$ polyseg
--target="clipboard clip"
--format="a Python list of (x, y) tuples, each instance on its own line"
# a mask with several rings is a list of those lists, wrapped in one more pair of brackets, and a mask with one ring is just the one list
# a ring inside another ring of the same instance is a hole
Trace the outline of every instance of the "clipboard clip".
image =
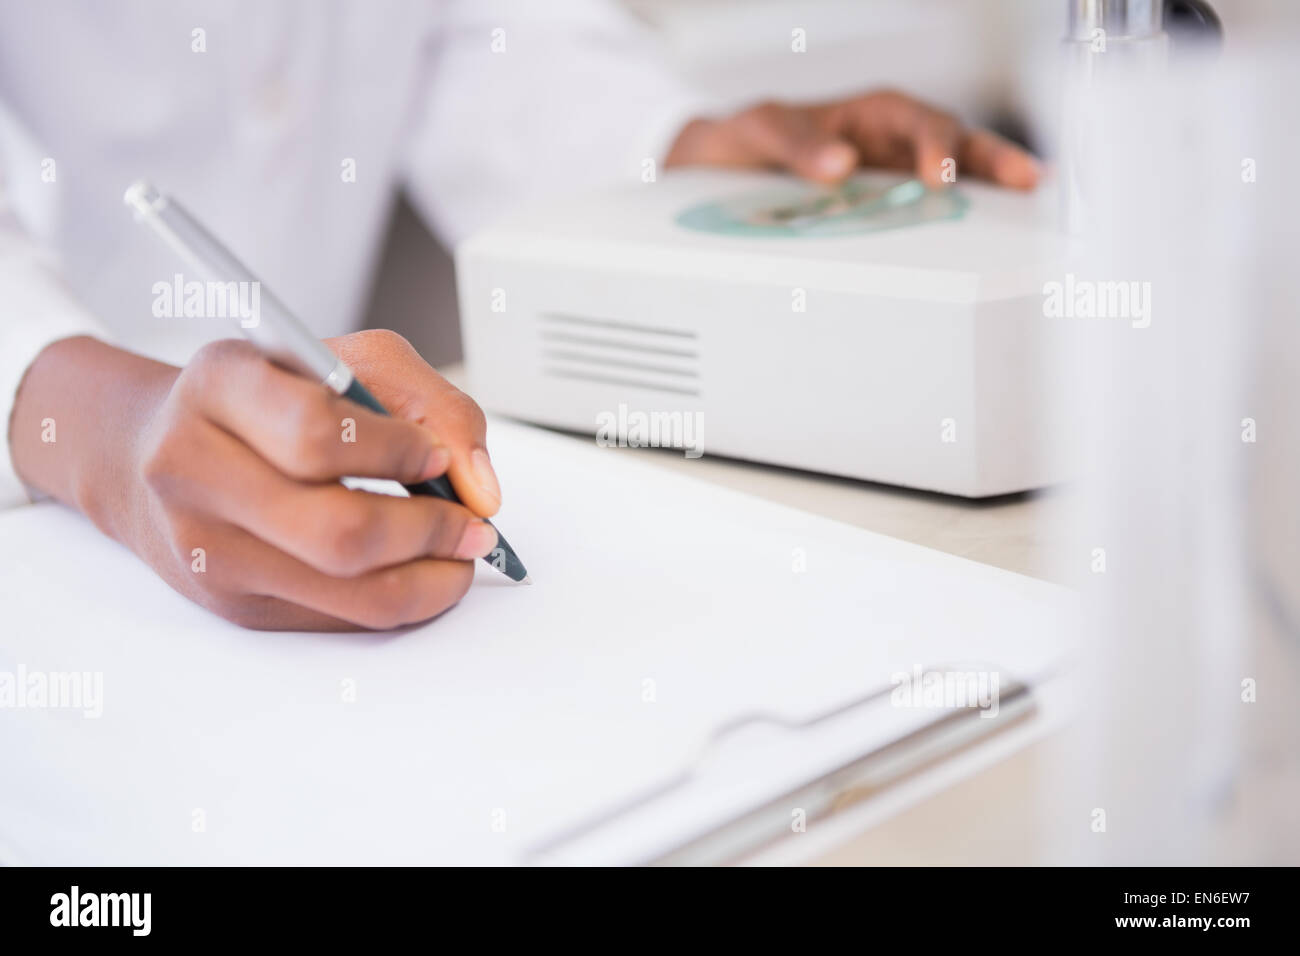
[[(807, 825), (824, 820), (870, 798), (937, 763), (1027, 719), (1037, 708), (1029, 684), (1014, 680), (1000, 690), (997, 713), (993, 718), (972, 707), (946, 709), (942, 716), (890, 742), (858, 756), (664, 852), (635, 862), (651, 866), (702, 866), (732, 864), (790, 835), (790, 807), (803, 808)], [(758, 724), (769, 724), (795, 731), (807, 731), (856, 709), (889, 697), (896, 688), (890, 685), (799, 722), (764, 712), (734, 718), (717, 729), (685, 770), (662, 783), (525, 851), (526, 863), (544, 863), (548, 857), (688, 785), (716, 747), (738, 730)]]

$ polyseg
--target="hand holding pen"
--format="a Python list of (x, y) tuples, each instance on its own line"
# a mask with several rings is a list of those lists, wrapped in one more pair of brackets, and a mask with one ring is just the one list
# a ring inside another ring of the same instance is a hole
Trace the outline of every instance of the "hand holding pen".
[[(150, 228), (206, 284), (225, 291), (219, 300), (226, 303), (233, 297), (239, 301), (240, 327), (246, 337), (267, 360), (288, 371), (318, 381), (346, 399), (384, 417), (389, 412), (355, 375), (344, 359), (331, 351), (225, 247), (177, 202), (165, 196), (142, 180), (129, 186), (123, 198), (139, 222)], [(470, 452), (470, 465), (477, 481), (468, 485), (495, 499), (488, 514), (499, 506), (499, 488), (482, 444)], [(440, 472), (403, 484), (411, 495), (433, 497), (460, 504), (458, 489)], [(525, 567), (499, 532), (496, 545), (486, 559), (513, 581), (530, 584)], [(470, 405), (483, 431), (482, 414), (471, 400)], [(403, 407), (411, 408), (407, 397), (398, 395)], [(245, 301), (257, 306), (244, 315)], [(245, 299), (240, 289), (257, 289)]]
[[(484, 517), (499, 508), (500, 492), (485, 450), (484, 418), (476, 405), (432, 370), (401, 337), (389, 332), (363, 332), (322, 343), (282, 321), (279, 304), (262, 288), (258, 344), (226, 338), (204, 348), (181, 370), (87, 337), (66, 338), (46, 348), (28, 372), (14, 414), (20, 436), (39, 436), (42, 419), (58, 422), (58, 442), (17, 449), (22, 477), (30, 486), (71, 504), (136, 553), (180, 593), (238, 624), (257, 628), (318, 630), (395, 627), (432, 618), (456, 603), (470, 586), (479, 557), (522, 579), (523, 569)], [(409, 498), (350, 491), (338, 482), (344, 475), (394, 479), (420, 491)], [(182, 267), (188, 279), (239, 282), (251, 277), (199, 268), (187, 257)], [(379, 400), (401, 414), (393, 418), (372, 409), (380, 402), (350, 388), (358, 375), (372, 385)], [(150, 192), (133, 191), (132, 197), (151, 206), (165, 200)], [(274, 361), (266, 357), (270, 347), (285, 349)], [(236, 333), (240, 322), (217, 318)]]

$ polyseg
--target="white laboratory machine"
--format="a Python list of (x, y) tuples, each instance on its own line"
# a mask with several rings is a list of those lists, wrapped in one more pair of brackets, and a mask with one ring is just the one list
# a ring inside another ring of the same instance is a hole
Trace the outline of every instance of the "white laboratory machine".
[(1044, 284), (1060, 280), (1054, 194), (1022, 193), (964, 181), (937, 193), (900, 174), (866, 173), (831, 191), (778, 174), (686, 170), (533, 209), (478, 234), (458, 247), (456, 258), (466, 364), (474, 396), (487, 410), (596, 437), (603, 427), (642, 429), (627, 444), (662, 443), (685, 420), (704, 453), (970, 497), (986, 497), (1041, 487), (1065, 476), (1050, 454), (1049, 351), (1061, 320), (1044, 317)]

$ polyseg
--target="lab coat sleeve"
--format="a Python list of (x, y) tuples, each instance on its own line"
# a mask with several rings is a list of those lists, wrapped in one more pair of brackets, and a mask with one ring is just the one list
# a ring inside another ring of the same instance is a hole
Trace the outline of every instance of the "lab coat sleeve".
[[(39, 184), (40, 162), (22, 171), (0, 168), (0, 424), (3, 428), (4, 448), (0, 455), (0, 510), (30, 502), (28, 493), (16, 474), (10, 450), (9, 435), (14, 400), (28, 367), (40, 352), (55, 340), (86, 333), (104, 338), (103, 329), (62, 284), (54, 265), (21, 225), (12, 205), (9, 187), (14, 175), (31, 175)], [(58, 188), (53, 184), (33, 188)]]
[(452, 245), (485, 223), (531, 199), (564, 195), (618, 181), (641, 182), (649, 168), (658, 176), (668, 149), (685, 122), (708, 109), (704, 101), (674, 76), (652, 31), (610, 0), (514, 0), (450, 0), (428, 48), (421, 93), (403, 157), (404, 182), (415, 205), (444, 242)]

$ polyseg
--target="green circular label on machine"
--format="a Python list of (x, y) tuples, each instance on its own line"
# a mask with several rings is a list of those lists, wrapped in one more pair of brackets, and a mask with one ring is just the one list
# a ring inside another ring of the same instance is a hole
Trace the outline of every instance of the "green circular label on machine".
[(914, 179), (890, 186), (851, 180), (835, 188), (800, 186), (754, 192), (721, 201), (710, 201), (689, 208), (677, 216), (676, 224), (692, 230), (719, 235), (756, 238), (835, 237), (888, 230), (935, 221), (961, 219), (970, 202), (954, 189), (930, 190)]

